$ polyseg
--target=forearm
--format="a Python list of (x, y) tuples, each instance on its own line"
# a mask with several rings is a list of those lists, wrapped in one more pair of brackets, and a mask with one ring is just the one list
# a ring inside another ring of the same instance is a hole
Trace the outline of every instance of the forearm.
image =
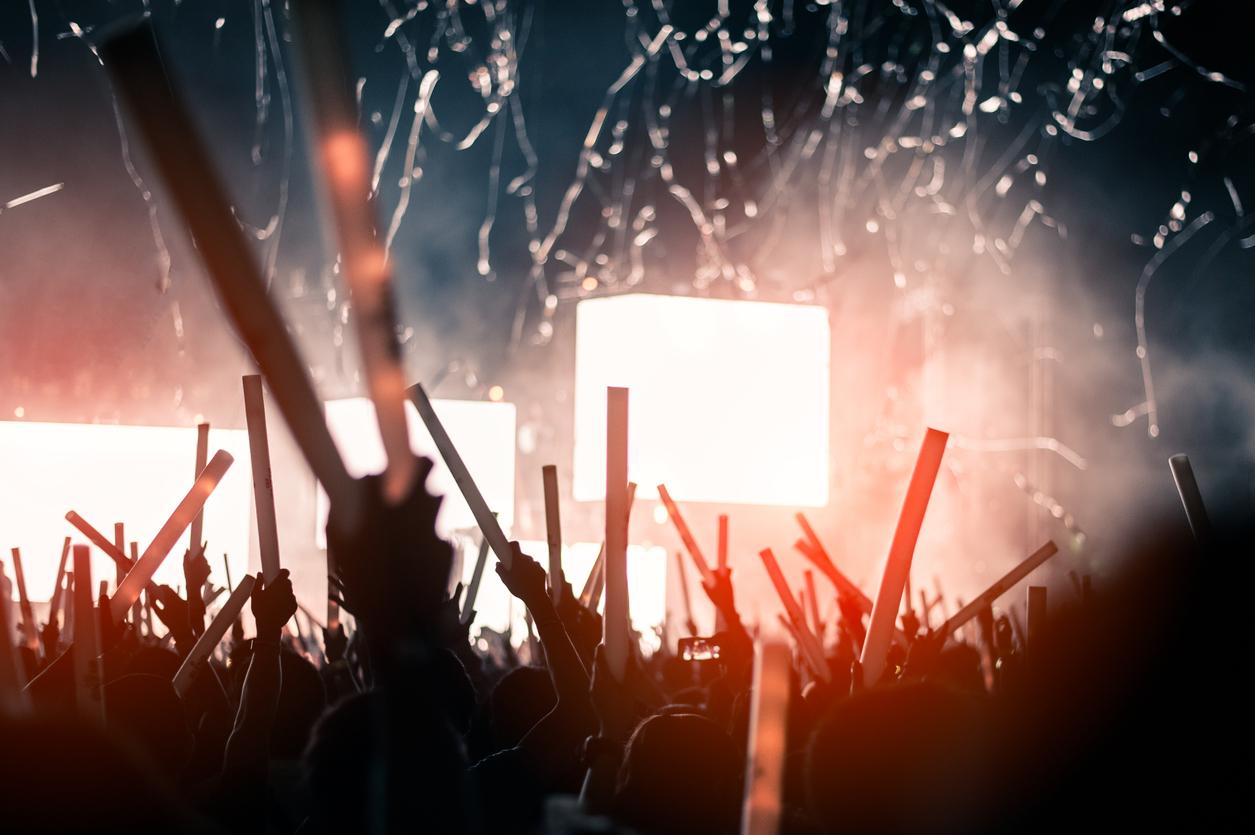
[(551, 678), (559, 704), (564, 702), (586, 703), (590, 678), (557, 612), (549, 598), (545, 596), (527, 604), (545, 652)]
[(271, 729), (277, 708), (281, 681), (281, 670), (279, 654), (279, 630), (273, 629), (261, 634), (253, 641), (252, 652), (233, 729), (227, 744), (225, 770), (228, 775), (242, 775), (264, 769), (268, 759)]

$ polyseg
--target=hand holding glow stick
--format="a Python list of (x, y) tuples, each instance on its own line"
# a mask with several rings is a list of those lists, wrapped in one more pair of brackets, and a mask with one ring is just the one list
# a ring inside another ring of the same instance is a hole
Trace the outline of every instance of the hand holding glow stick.
[(986, 607), (1056, 553), (1058, 549), (1053, 541), (1047, 541), (1044, 545), (1002, 577), (970, 602), (963, 606), (952, 616), (946, 620), (938, 631), (939, 635), (948, 636), (975, 617), (982, 609)]
[(214, 456), (191, 488), (118, 587), (110, 603), (110, 613), (115, 623), (121, 621), (132, 604), (151, 579), (157, 569), (215, 489), (233, 462), (232, 455), (220, 449)]
[(63, 547), (55, 582), (49, 602), (48, 623), (53, 625), (56, 621), (57, 615), (61, 601), (62, 588), (66, 571), (67, 561), (71, 548), (71, 538), (67, 536), (64, 540)]
[(252, 575), (246, 575), (234, 590), (197, 641), (176, 673), (172, 682), (175, 690), (182, 697), (190, 686), (196, 667), (207, 660), (231, 626), (239, 616), (250, 597), (257, 579)]
[(926, 432), (907, 491), (892, 542), (860, 657), (865, 682), (871, 685), (878, 681), (883, 671), (913, 554), (948, 438), (948, 433), (929, 428)]
[(413, 403), (468, 505), (481, 531), (497, 558), (509, 569), (512, 562), (512, 550), (494, 515), (489, 508), (462, 459), (443, 426), (421, 384), (416, 384), (408, 390)]
[(261, 375), (245, 375), (242, 380), (247, 429), (248, 433), (258, 535), (258, 542), (263, 578), (266, 583), (273, 583), (281, 570), (273, 483), (268, 444), (268, 437)]
[(711, 570), (695, 540), (678, 507), (672, 499), (664, 484), (657, 487), (661, 499), (682, 541), (699, 571), (704, 584), (713, 586), (714, 580)]

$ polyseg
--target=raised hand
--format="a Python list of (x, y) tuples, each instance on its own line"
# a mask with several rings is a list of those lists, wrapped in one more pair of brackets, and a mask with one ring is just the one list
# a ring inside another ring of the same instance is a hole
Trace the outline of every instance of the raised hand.
[(288, 570), (283, 568), (272, 583), (266, 584), (260, 574), (251, 597), (251, 609), (257, 625), (258, 637), (277, 640), (284, 624), (296, 613), (297, 605)]
[(511, 567), (507, 568), (499, 560), (496, 565), (496, 572), (508, 590), (517, 598), (534, 611), (536, 605), (543, 599), (547, 599), (546, 574), (544, 570), (536, 560), (522, 552), (517, 542), (510, 542), (514, 555)]
[(716, 608), (726, 616), (730, 612), (735, 612), (735, 602), (734, 591), (731, 579), (731, 568), (715, 568), (711, 573), (711, 579), (709, 583), (703, 581), (702, 586), (707, 595)]
[(190, 599), (194, 593), (199, 595), (210, 576), (210, 566), (204, 555), (205, 545), (203, 544), (185, 553), (183, 562), (184, 576)]

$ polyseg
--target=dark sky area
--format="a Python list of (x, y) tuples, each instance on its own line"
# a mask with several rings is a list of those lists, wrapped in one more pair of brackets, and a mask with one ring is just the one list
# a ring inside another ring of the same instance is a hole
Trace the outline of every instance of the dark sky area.
[[(1050, 392), (1036, 424), (1091, 460), (1084, 474), (1054, 460), (1032, 469), (1072, 506), (1124, 486), (1180, 448), (1202, 459), (1234, 502), (1252, 500), (1255, 223), (1255, 76), (1245, 28), (1227, 2), (1140, 3), (1063, 0), (1011, 2), (732, 2), (722, 23), (714, 0), (662, 3), (577, 0), (445, 4), (360, 0), (344, 20), (373, 150), (395, 135), (382, 165), (377, 205), (385, 229), (400, 198), (419, 75), (441, 72), (413, 160), (418, 176), (392, 246), (409, 373), (428, 381), (447, 370), (442, 395), (479, 398), (495, 382), (559, 445), (571, 415), (561, 392), (571, 372), (575, 301), (630, 290), (826, 304), (834, 313), (834, 450), (911, 419), (885, 392), (914, 388), (930, 350), (960, 378), (979, 355), (1001, 383), (1032, 376), (1012, 357), (1048, 348)], [(0, 6), (0, 203), (61, 182), (61, 191), (0, 212), (0, 419), (21, 407), (28, 419), (186, 425), (195, 414), (238, 425), (238, 375), (246, 365), (141, 147), (129, 148), (139, 186), (128, 171), (108, 78), (90, 50), (105, 28), (143, 12), (142, 2), (36, 2), (39, 56), (32, 78), (32, 9), (23, 1)], [(355, 351), (314, 208), (286, 4), (244, 0), (150, 2), (166, 59), (212, 146), (219, 167), (325, 396), (358, 393)], [(1134, 327), (1134, 294), (1151, 266), (1144, 308), (1160, 435), (1150, 439), (1145, 415), (1119, 427), (1111, 419), (1147, 400)], [(558, 222), (598, 108), (609, 102), (590, 172), (544, 262), (532, 257)], [(983, 416), (967, 433), (1017, 437), (1031, 431), (1026, 389), (1007, 392), (1014, 417)], [(479, 271), (481, 226), (492, 211), (489, 275)], [(469, 147), (458, 147), (492, 102), (500, 109)], [(685, 36), (645, 52), (667, 22)], [(635, 58), (643, 65), (612, 96), (607, 93)], [(940, 342), (928, 340), (930, 315), (945, 323)], [(163, 264), (158, 234), (171, 255), (168, 287)], [(286, 182), (287, 212), (273, 223)], [(713, 228), (704, 238), (693, 206)]]

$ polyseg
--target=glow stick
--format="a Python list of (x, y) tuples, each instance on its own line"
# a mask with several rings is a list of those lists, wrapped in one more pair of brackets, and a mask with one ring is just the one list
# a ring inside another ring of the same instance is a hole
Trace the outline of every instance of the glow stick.
[(63, 634), (73, 635), (75, 627), (74, 620), (74, 616), (73, 571), (67, 571), (66, 576), (63, 622)]
[(805, 592), (804, 596), (808, 604), (811, 618), (812, 630), (816, 635), (822, 637), (823, 627), (820, 615), (814, 579), (813, 571), (808, 569), (804, 570)]
[(603, 641), (606, 647), (606, 658), (611, 672), (620, 683), (625, 681), (629, 649), (630, 631), (626, 557), (629, 511), (627, 491), (628, 479), (628, 445), (629, 389), (617, 387), (607, 387), (605, 527), (605, 610), (603, 620)]
[(98, 665), (99, 648), (96, 613), (93, 606), (92, 595), (90, 548), (86, 545), (74, 545), (73, 550), (73, 560), (75, 580), (73, 593), (75, 614), (74, 623), (74, 673), (76, 704), (81, 712), (85, 714), (102, 712), (103, 702), (92, 693), (101, 684)]
[(581, 606), (588, 607), (592, 597), (593, 591), (604, 565), (605, 551), (605, 545), (602, 543), (579, 596), (579, 601)]
[(831, 678), (822, 647), (817, 639), (806, 626), (805, 617), (790, 589), (771, 548), (760, 550), (760, 556), (775, 589), (784, 607), (788, 619), (792, 624), (797, 636), (799, 648), (817, 677), (826, 682)]
[[(116, 548), (121, 552), (125, 547), (125, 535), (123, 523), (119, 522), (114, 524), (114, 543)], [(125, 570), (119, 565), (115, 563), (115, 585), (121, 582), (125, 575)]]
[(0, 712), (12, 714), (24, 712), (28, 707), (28, 697), (24, 691), (25, 683), (25, 672), (22, 668), (19, 653), (16, 652), (12, 641), (13, 629), (9, 621), (7, 601), (0, 601)]
[[(195, 461), (194, 480), (203, 471), (207, 463), (208, 455), (209, 424), (201, 422), (197, 426), (197, 440), (195, 454)], [(203, 546), (203, 513), (198, 513), (191, 525), (190, 549), (193, 554), (199, 553)]]
[(657, 488), (661, 499), (686, 549), (692, 558), (702, 577), (702, 582), (708, 585), (713, 585), (714, 579), (711, 571), (678, 507), (672, 499), (665, 486), (660, 484)]
[(195, 668), (208, 658), (231, 626), (239, 616), (244, 606), (248, 602), (256, 582), (254, 575), (246, 575), (232, 592), (224, 604), (198, 639), (173, 678), (173, 687), (179, 695), (183, 696), (190, 685)]
[(71, 538), (67, 536), (64, 540), (63, 547), (55, 582), (49, 602), (48, 624), (55, 623), (61, 600), (63, 582), (71, 546)]
[[(856, 585), (833, 564), (825, 551), (815, 552), (813, 544), (804, 539), (798, 539), (793, 546), (827, 576), (840, 593), (852, 599), (863, 614), (870, 614), (873, 608), (873, 601)], [(909, 641), (902, 629), (894, 628), (894, 641), (904, 648), (909, 647)]]
[(1169, 458), (1169, 464), (1178, 493), (1182, 502), (1187, 520), (1195, 541), (1205, 541), (1210, 533), (1210, 525), (1199, 487), (1187, 455), (1175, 454)]
[(1027, 592), (1027, 627), (1028, 649), (1030, 653), (1035, 651), (1039, 648), (1045, 625), (1047, 614), (1047, 588), (1043, 586), (1035, 586), (1029, 585)]
[(118, 587), (110, 603), (110, 612), (114, 622), (119, 622), (148, 583), (157, 569), (207, 500), (233, 462), (232, 456), (224, 450), (219, 450), (199, 476), (194, 484)]
[(544, 465), (542, 470), (549, 566), (549, 578), (552, 602), (556, 606), (560, 604), (563, 580), (562, 563), (562, 543), (559, 498), (556, 465)]
[(865, 682), (872, 686), (880, 679), (893, 633), (915, 547), (948, 438), (948, 433), (929, 428), (926, 432), (906, 494), (871, 615), (860, 658)]
[(493, 513), (489, 509), (487, 504), (443, 426), (421, 384), (414, 384), (408, 391), (417, 410), (452, 476), (457, 484), (480, 529), (499, 561), (509, 568), (512, 561), (512, 550)]
[(132, 561), (111, 541), (74, 511), (69, 511), (64, 518), (85, 536), (94, 545), (100, 549), (119, 566), (128, 572), (132, 567)]
[(257, 375), (244, 375), (242, 381), (251, 461), (260, 557), (263, 577), (266, 583), (274, 583), (280, 570), (280, 559), (272, 475), (268, 447), (268, 438), (261, 376)]
[(464, 624), (469, 623), (474, 614), (474, 606), (478, 593), (486, 562), (489, 546), (486, 537), (481, 537), (476, 563), (474, 567), (470, 583), (465, 594), (460, 614), (460, 622)]
[[(410, 449), (404, 404), (405, 388), (400, 347), (396, 339), (397, 321), (388, 256), (376, 235), (367, 146), (357, 127), (358, 112), (341, 31), (345, 23), (336, 16), (329, 0), (300, 0), (294, 4), (295, 34), (311, 106), (306, 109), (317, 137), (323, 195), (331, 210), (330, 219), (338, 235), (342, 271), (349, 287), (364, 372), (387, 459), (384, 477), (385, 495), (396, 501), (403, 499), (417, 475), (416, 460)], [(428, 94), (438, 75), (433, 71), (423, 81)]]
[(721, 571), (726, 570), (728, 563), (728, 523), (729, 519), (726, 514), (719, 514), (718, 519), (717, 560), (717, 569)]
[(674, 554), (678, 573), (677, 578), (682, 595), (687, 627), (691, 636), (697, 636), (697, 629), (693, 613), (686, 572), (684, 565), (684, 555), (677, 550)]
[(215, 174), (215, 168), (182, 102), (176, 97), (162, 64), (151, 22), (146, 21), (105, 41), (97, 50), (165, 182), (177, 208), (185, 220), (223, 307), (265, 378), (301, 452), (344, 520), (351, 526), (357, 515), (360, 500), (356, 483), (350, 478), (326, 425), (323, 410), (283, 320), (268, 293), (249, 244), (234, 215), (227, 193)]
[(750, 708), (746, 778), (741, 831), (742, 835), (776, 835), (780, 829), (783, 805), (782, 798), (786, 742), (786, 733), (791, 673), (791, 654), (786, 644), (779, 640), (758, 642), (755, 653), (752, 691), (753, 700)]
[(943, 624), (939, 631), (943, 635), (948, 636), (975, 617), (981, 609), (992, 604), (995, 600), (1056, 553), (1058, 549), (1053, 541), (1047, 541), (1044, 545), (1012, 569), (969, 603), (963, 606)]
[[(19, 599), (19, 603), (26, 646), (33, 651), (37, 649), (39, 644), (38, 629), (31, 604), (27, 593), (21, 556), (19, 548), (14, 547), (11, 550)], [(6, 635), (4, 640), (11, 640), (11, 636)], [(3, 601), (5, 605), (9, 601)]]
[[(599, 605), (604, 588), (605, 570), (605, 543), (603, 542), (599, 550), (598, 555), (584, 585), (580, 598), (581, 605), (595, 611)], [(634, 498), (637, 485), (633, 482), (628, 482), (628, 506), (629, 524), (631, 511), (634, 504)]]

